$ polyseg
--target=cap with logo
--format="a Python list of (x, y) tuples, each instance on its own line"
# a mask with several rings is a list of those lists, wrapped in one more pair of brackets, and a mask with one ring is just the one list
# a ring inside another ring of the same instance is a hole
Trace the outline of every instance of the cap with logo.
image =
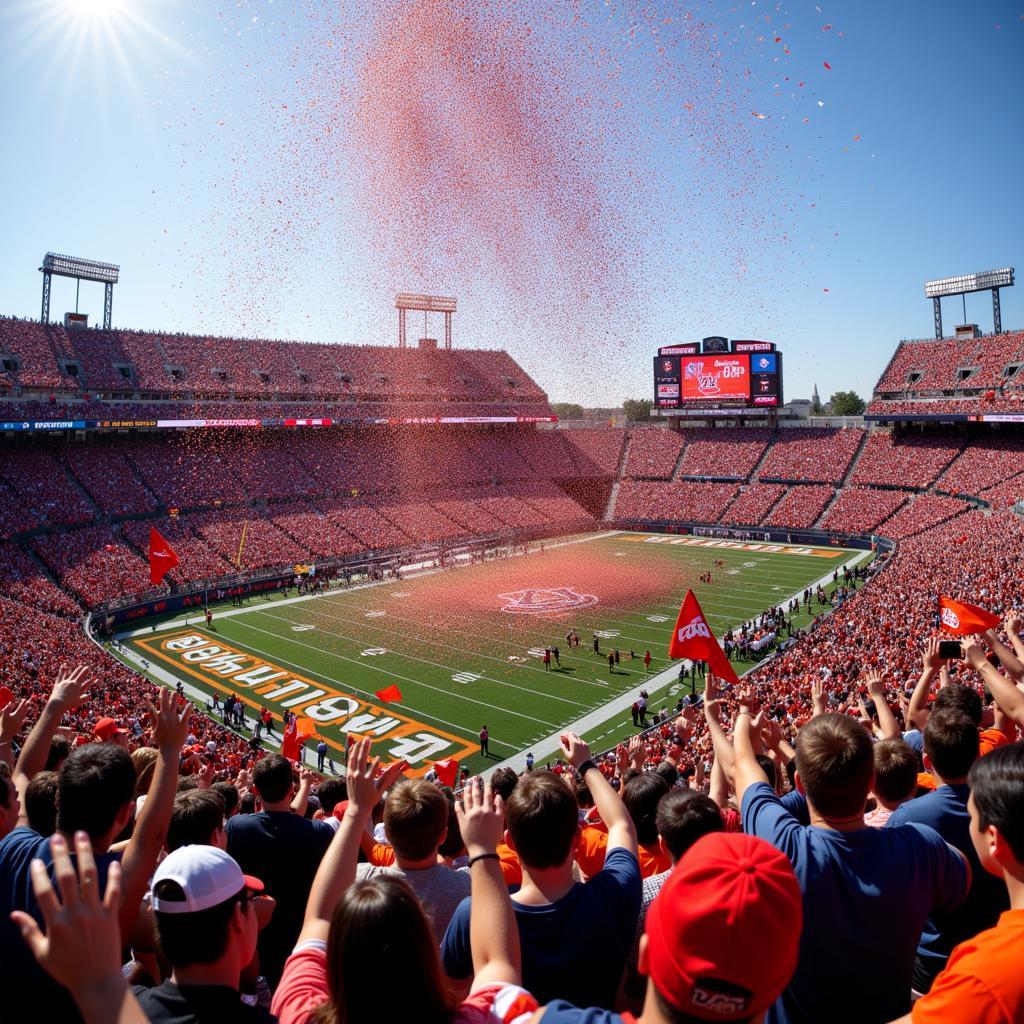
[(660, 994), (672, 1007), (698, 1018), (723, 1021), (742, 1020), (762, 1012), (775, 1002), (796, 970), (802, 922), (802, 901), (799, 886), (788, 858), (764, 840), (739, 833), (716, 833), (702, 837), (683, 856), (651, 906), (646, 921), (648, 975)]
[[(244, 874), (235, 860), (224, 851), (216, 847), (201, 845), (179, 847), (167, 856), (158, 867), (152, 879), (151, 898), (153, 909), (161, 913), (172, 914), (194, 913), (209, 909), (227, 901), (245, 889), (258, 893), (264, 891), (264, 884), (259, 879)], [(163, 881), (174, 881), (184, 893), (184, 900), (161, 899), (156, 893), (158, 884)]]
[(103, 741), (107, 743), (116, 733), (127, 734), (128, 730), (123, 728), (119, 727), (114, 719), (110, 717), (101, 717), (94, 727), (93, 733)]

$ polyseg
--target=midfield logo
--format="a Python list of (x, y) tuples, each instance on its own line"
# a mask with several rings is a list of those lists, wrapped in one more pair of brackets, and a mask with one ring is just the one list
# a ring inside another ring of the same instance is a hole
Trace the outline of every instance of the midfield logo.
[(598, 602), (597, 596), (592, 594), (581, 594), (568, 587), (557, 588), (532, 588), (497, 595), (504, 602), (501, 611), (511, 614), (554, 614), (595, 606)]

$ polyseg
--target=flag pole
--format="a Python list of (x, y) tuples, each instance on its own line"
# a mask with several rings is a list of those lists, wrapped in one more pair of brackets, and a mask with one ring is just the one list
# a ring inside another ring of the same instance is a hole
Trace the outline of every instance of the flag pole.
[(246, 536), (247, 526), (247, 520), (243, 525), (243, 529), (236, 558), (236, 568), (240, 568)]

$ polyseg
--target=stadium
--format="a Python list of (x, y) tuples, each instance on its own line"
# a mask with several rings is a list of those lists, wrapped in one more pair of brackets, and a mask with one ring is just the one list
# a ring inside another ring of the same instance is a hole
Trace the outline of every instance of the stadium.
[[(11, 1021), (389, 1021), (424, 1017), (439, 1024), (621, 1024), (1024, 1021), (1019, 965), (1024, 942), (1024, 611), (1024, 331), (1002, 327), (1013, 267), (924, 281), (935, 336), (886, 341), (839, 357), (844, 373), (871, 373), (872, 393), (852, 415), (789, 396), (807, 381), (811, 347), (754, 325), (767, 340), (649, 331), (608, 365), (648, 381), (646, 398), (586, 409), (557, 401), (572, 350), (537, 351), (468, 314), (465, 296), (377, 288), (375, 321), (398, 325), (367, 340), (332, 325), (327, 342), (211, 332), (199, 301), (192, 333), (114, 318), (114, 294), (131, 291), (131, 265), (45, 251), (40, 316), (0, 315), (0, 891), (0, 940)], [(503, 74), (536, 89), (543, 75), (497, 27), (497, 53), (518, 53), (515, 75), (475, 37), (492, 16), (427, 13), (410, 3), (400, 25), (409, 45), (431, 43), (454, 92), (427, 110), (442, 120), (492, 58), (494, 81), (465, 137), (507, 114), (512, 127), (491, 155), (522, 175), (555, 227), (543, 239), (569, 277), (579, 270), (547, 191), (507, 155), (523, 147), (574, 196), (565, 219), (583, 247), (601, 236), (574, 205), (600, 187), (537, 143), (530, 104), (509, 114)], [(525, 227), (484, 216), (464, 178), (422, 148), (397, 156), (386, 127), (361, 127), (368, 182), (393, 158), (435, 206), (455, 175), (469, 231), (491, 232), (496, 267)], [(359, 82), (400, 120), (408, 112), (372, 59)], [(471, 283), (454, 234), (441, 236), (430, 259)], [(413, 94), (432, 74), (422, 55), (403, 55)], [(79, 311), (81, 285), (103, 291), (101, 313)], [(439, 289), (407, 250), (410, 280)], [(943, 298), (964, 311), (951, 333), (943, 324)], [(966, 297), (982, 297), (985, 323), (970, 322)], [(395, 28), (365, 42), (397, 52)], [(543, 133), (572, 132), (556, 109)], [(473, 148), (453, 127), (443, 144)], [(59, 307), (74, 281), (75, 311)]]

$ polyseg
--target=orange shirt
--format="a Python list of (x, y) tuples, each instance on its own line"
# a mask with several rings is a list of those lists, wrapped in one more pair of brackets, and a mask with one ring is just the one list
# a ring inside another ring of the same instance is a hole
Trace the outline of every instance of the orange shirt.
[(509, 887), (522, 884), (522, 867), (517, 853), (505, 843), (498, 843), (497, 850), (505, 883)]
[[(592, 877), (603, 868), (608, 839), (607, 832), (591, 827), (586, 827), (582, 830), (581, 839), (576, 854), (576, 861), (582, 873), (588, 878)], [(671, 858), (662, 850), (658, 842), (649, 846), (639, 845), (637, 853), (642, 878), (647, 878), (671, 869)]]
[(979, 756), (984, 756), (1000, 746), (1007, 744), (1009, 740), (1005, 733), (996, 729), (987, 729), (980, 732), (979, 741)]
[(1024, 1019), (1024, 971), (1022, 967), (1021, 951), (1024, 947), (1024, 910), (1003, 912), (996, 926), (960, 944), (953, 950), (946, 967), (936, 979), (929, 993), (915, 1003), (912, 1012), (912, 1024), (949, 1024), (954, 1021), (969, 1021), (973, 1024), (1017, 1024)]

